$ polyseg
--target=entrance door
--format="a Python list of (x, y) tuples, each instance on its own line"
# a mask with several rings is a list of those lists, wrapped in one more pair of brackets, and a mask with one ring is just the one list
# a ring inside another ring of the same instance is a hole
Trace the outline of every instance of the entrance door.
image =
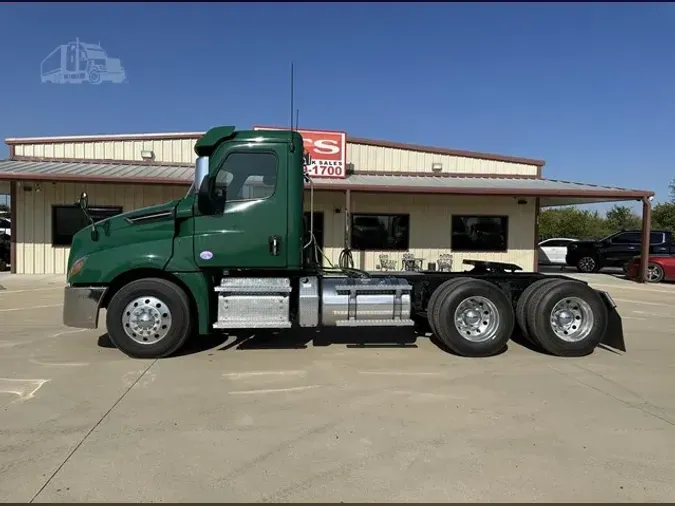
[(194, 220), (194, 258), (199, 267), (282, 268), (288, 266), (287, 181), (286, 160), (288, 147), (283, 144), (256, 144), (227, 146), (225, 153), (218, 153), (217, 157), (222, 160), (215, 177), (215, 191), (224, 191), (226, 200), (224, 213), (216, 215), (196, 216)]
[[(313, 230), (316, 243), (311, 244), (304, 252), (305, 257), (309, 263), (323, 266), (324, 259), (320, 252), (319, 253), (315, 247), (316, 244), (324, 251), (324, 212), (313, 212), (314, 217)], [(304, 212), (304, 223), (303, 246), (309, 242), (310, 236), (310, 212)]]

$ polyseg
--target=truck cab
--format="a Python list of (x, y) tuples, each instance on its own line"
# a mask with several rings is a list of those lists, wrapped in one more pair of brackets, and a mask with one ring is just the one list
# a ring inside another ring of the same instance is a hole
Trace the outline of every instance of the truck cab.
[[(168, 271), (188, 285), (202, 285), (212, 270), (250, 269), (268, 272), (278, 270), (300, 270), (302, 265), (303, 203), (303, 138), (295, 131), (235, 131), (235, 127), (217, 127), (206, 133), (196, 144), (195, 180), (182, 199), (118, 215), (90, 225), (75, 234), (69, 255), (64, 320), (70, 326), (96, 326), (98, 318), (98, 307), (107, 303), (118, 285), (126, 284), (130, 279), (151, 276), (166, 277)], [(210, 320), (200, 308), (200, 329), (205, 331)], [(87, 198), (84, 194), (80, 206), (87, 212)]]

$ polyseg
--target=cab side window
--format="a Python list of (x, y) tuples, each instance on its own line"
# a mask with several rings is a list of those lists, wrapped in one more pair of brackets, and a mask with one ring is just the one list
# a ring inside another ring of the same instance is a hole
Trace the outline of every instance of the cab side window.
[(610, 241), (614, 244), (633, 244), (641, 242), (641, 234), (636, 232), (628, 232), (619, 234)]
[(227, 156), (216, 175), (215, 186), (215, 191), (224, 191), (227, 202), (258, 200), (270, 198), (275, 193), (277, 185), (278, 163), (276, 154), (272, 152), (256, 151), (258, 152), (232, 152)]

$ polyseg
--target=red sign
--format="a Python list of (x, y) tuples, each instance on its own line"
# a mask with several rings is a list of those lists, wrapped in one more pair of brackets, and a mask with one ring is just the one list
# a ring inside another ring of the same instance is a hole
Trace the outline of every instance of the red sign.
[[(346, 178), (346, 133), (336, 131), (310, 130), (296, 129), (303, 139), (305, 154), (305, 172), (311, 177), (336, 178)], [(265, 127), (254, 127), (255, 130), (288, 130), (287, 128)]]

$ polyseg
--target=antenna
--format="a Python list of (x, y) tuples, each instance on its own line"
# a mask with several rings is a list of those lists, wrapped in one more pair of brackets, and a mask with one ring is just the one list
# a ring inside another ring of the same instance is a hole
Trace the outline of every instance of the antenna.
[(293, 124), (294, 102), (294, 64), (295, 63), (291, 62), (290, 87), (290, 129), (293, 133)]
[(299, 109), (300, 108), (296, 109), (296, 116), (295, 123), (295, 127), (297, 130), (299, 123)]

